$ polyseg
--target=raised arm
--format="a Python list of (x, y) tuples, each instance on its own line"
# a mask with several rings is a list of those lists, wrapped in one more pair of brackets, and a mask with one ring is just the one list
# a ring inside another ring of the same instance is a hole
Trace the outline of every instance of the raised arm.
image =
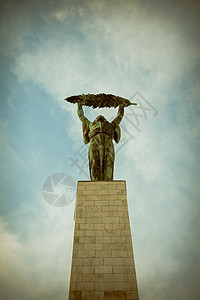
[(77, 104), (77, 112), (78, 116), (82, 123), (83, 122), (89, 122), (89, 120), (84, 116), (83, 107), (82, 109), (82, 105), (79, 101)]
[(124, 115), (124, 106), (120, 105), (118, 111), (117, 117), (111, 122), (113, 122), (117, 123), (119, 125)]
[(83, 110), (82, 105), (81, 103), (77, 103), (77, 112), (78, 116), (82, 123), (83, 134), (84, 142), (85, 144), (89, 143), (90, 139), (89, 136), (89, 132), (90, 122), (84, 115), (84, 114)]

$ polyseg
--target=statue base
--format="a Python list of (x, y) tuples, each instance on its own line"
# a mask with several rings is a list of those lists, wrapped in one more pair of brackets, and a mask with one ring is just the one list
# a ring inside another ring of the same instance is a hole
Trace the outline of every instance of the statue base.
[(139, 300), (134, 261), (131, 235), (126, 192), (126, 181), (81, 181), (78, 182), (75, 219), (74, 237), (72, 257), (70, 285), (68, 300), (118, 300)]

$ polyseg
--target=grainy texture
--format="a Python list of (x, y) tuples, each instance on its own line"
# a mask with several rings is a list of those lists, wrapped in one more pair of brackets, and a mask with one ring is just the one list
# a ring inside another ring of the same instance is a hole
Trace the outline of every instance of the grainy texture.
[(131, 235), (126, 194), (126, 185), (125, 181), (114, 181), (110, 182), (100, 181), (96, 182), (88, 181), (78, 183), (76, 208), (75, 217), (74, 240), (73, 247), (69, 296), (68, 300), (97, 300), (115, 300), (119, 299), (124, 300), (139, 300), (133, 254)]

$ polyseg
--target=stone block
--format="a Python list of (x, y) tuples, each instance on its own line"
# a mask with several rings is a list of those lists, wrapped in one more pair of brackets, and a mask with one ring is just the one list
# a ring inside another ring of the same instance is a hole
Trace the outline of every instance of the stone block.
[(82, 281), (85, 282), (104, 282), (104, 274), (102, 273), (93, 273), (91, 274), (82, 274)]
[(120, 200), (110, 200), (109, 203), (109, 205), (120, 206), (122, 205), (122, 201)]
[(102, 230), (98, 230), (94, 229), (96, 230), (85, 230), (84, 232), (85, 236), (95, 236), (93, 237), (102, 236), (103, 235), (103, 231)]
[(105, 195), (101, 197), (103, 198), (102, 199), (106, 201), (106, 199), (109, 203), (111, 200), (115, 200), (113, 201), (118, 200), (118, 196), (117, 198), (116, 195)]
[(84, 200), (82, 201), (86, 200), (86, 195), (82, 195), (82, 192), (80, 192), (78, 196), (77, 194), (77, 200), (79, 201), (79, 205), (80, 204), (83, 202), (79, 200)]
[(112, 236), (112, 243), (122, 243), (122, 244), (127, 242), (127, 238), (126, 237), (118, 236)]
[(84, 224), (85, 222), (85, 218), (81, 218), (83, 217), (79, 218), (77, 216), (76, 221), (76, 223)]
[(95, 250), (91, 250), (87, 251), (85, 250), (82, 250), (78, 251), (78, 257), (80, 258), (91, 257), (95, 257)]
[(126, 294), (127, 300), (138, 300), (139, 299), (138, 292), (136, 291), (127, 291)]
[(82, 236), (84, 237), (79, 237), (79, 243), (96, 243), (96, 237), (94, 236)]
[[(135, 282), (136, 284), (136, 277), (135, 273), (130, 274), (132, 273), (126, 273), (125, 276), (124, 280), (126, 281), (124, 282), (129, 282), (134, 283)], [(136, 289), (136, 285), (132, 287), (134, 288), (132, 289)]]
[(119, 222), (120, 224), (124, 224), (129, 223), (129, 220), (128, 219), (123, 217), (124, 218), (119, 218)]
[(105, 206), (103, 206), (102, 209), (103, 212), (107, 212), (114, 211), (114, 212), (119, 211), (119, 206), (115, 205), (117, 206), (113, 205), (111, 206), (107, 205)]
[(103, 249), (106, 250), (122, 250), (122, 246), (124, 246), (120, 243), (104, 243), (103, 245)]
[(105, 229), (109, 229), (120, 230), (124, 230), (124, 224), (120, 224), (116, 223), (118, 224), (112, 223), (106, 223), (105, 225)]
[(112, 266), (107, 266), (103, 265), (105, 266), (95, 266), (95, 273), (102, 273), (103, 274), (112, 273)]
[(82, 299), (80, 300), (104, 300), (104, 292), (102, 291), (83, 291), (82, 294)]
[(126, 292), (124, 291), (117, 291), (117, 292), (115, 291), (111, 292), (107, 291), (105, 292), (104, 293), (104, 300), (127, 300), (126, 297)]
[(83, 278), (82, 279), (83, 275), (82, 273), (72, 273), (71, 276), (70, 281), (73, 282), (82, 282)]
[(94, 229), (95, 229), (95, 224), (90, 224), (86, 222), (86, 224), (80, 224), (80, 229), (82, 230), (87, 229), (91, 229), (89, 230)]
[(85, 212), (86, 211), (90, 211), (97, 212), (102, 211), (102, 206), (88, 206), (84, 207)]
[(98, 212), (94, 212), (93, 215), (94, 217), (98, 217), (103, 218), (108, 217), (108, 212), (100, 211)]
[(105, 224), (95, 224), (95, 229), (100, 229), (101, 230), (105, 229)]
[(120, 236), (121, 232), (120, 230), (108, 229), (106, 229), (102, 231), (103, 236), (112, 237), (116, 237)]
[(96, 201), (100, 201), (102, 198), (103, 197), (99, 194), (100, 195), (93, 194), (95, 195), (89, 195), (87, 196), (87, 200), (91, 200), (95, 202), (96, 204)]
[(79, 192), (85, 190), (86, 190), (86, 186), (82, 185), (79, 185), (78, 188)]
[(117, 282), (114, 282), (114, 290), (117, 291), (123, 290), (126, 291), (131, 291), (132, 287), (131, 289), (131, 284), (128, 282), (124, 282), (118, 281), (120, 282), (115, 281)]
[(121, 258), (126, 258), (127, 256), (127, 251), (117, 250), (112, 250), (112, 257)]
[(72, 254), (74, 258), (77, 258), (78, 256), (78, 251), (80, 250), (74, 250), (74, 248)]
[(128, 211), (128, 207), (126, 206), (120, 206), (119, 209), (120, 212), (127, 212)]
[(119, 218), (117, 217), (106, 217), (102, 218), (102, 223), (108, 224), (111, 223), (119, 224)]
[(124, 278), (125, 282), (126, 280), (126, 275), (129, 274), (130, 274), (130, 267), (126, 265), (123, 265), (123, 259), (121, 265), (114, 265), (112, 266), (113, 270), (114, 275), (115, 274), (119, 274), (117, 273), (122, 274), (124, 274), (125, 277)]
[(124, 265), (128, 265), (131, 266), (132, 265), (133, 266), (134, 265), (134, 261), (133, 258), (129, 258), (125, 257), (123, 258), (124, 264)]
[(74, 243), (73, 249), (76, 250), (83, 250), (83, 244), (80, 244)]
[(70, 291), (69, 294), (69, 300), (82, 300), (82, 292), (80, 291)]
[(82, 266), (83, 264), (83, 258), (74, 258), (73, 261), (73, 265), (76, 266)]
[(80, 225), (81, 224), (77, 223), (75, 225), (75, 230), (79, 230), (80, 229)]
[(84, 203), (85, 206), (94, 206), (94, 201), (92, 201), (93, 199), (92, 197), (92, 200), (89, 200), (88, 197), (90, 196), (87, 196), (87, 199)]
[(120, 184), (119, 184), (115, 187), (120, 190), (125, 190), (125, 187)]
[(84, 245), (84, 250), (103, 250), (103, 244), (99, 244), (95, 243), (96, 244), (81, 244)]
[(71, 280), (70, 285), (70, 291), (75, 291), (76, 290), (75, 287), (75, 282), (72, 282)]
[[(123, 216), (123, 212), (121, 212), (113, 210), (114, 211), (110, 210), (108, 213), (108, 217), (117, 217), (122, 218)], [(113, 207), (115, 207), (114, 205)]]
[(104, 260), (104, 265), (115, 266), (123, 265), (124, 263), (123, 259), (121, 258), (105, 257)]
[(129, 216), (128, 211), (125, 211), (123, 212), (124, 218), (128, 218), (129, 220)]
[[(115, 283), (118, 282), (124, 282), (124, 274), (115, 274), (111, 273), (113, 274), (104, 274), (104, 278), (105, 282), (110, 281)], [(123, 290), (122, 288), (121, 290)]]
[(102, 206), (102, 207), (106, 205), (108, 205), (108, 200), (101, 200), (99, 201), (95, 201), (95, 205), (98, 206)]
[(93, 275), (94, 271), (94, 266), (75, 266), (73, 265), (71, 270), (71, 274), (88, 274), (92, 273)]
[(96, 243), (111, 243), (112, 241), (112, 237), (102, 236), (98, 236), (100, 237), (96, 237)]
[(111, 257), (111, 251), (104, 250), (102, 251), (96, 251), (96, 257), (101, 257), (106, 258), (107, 257)]
[(102, 218), (100, 217), (95, 217), (94, 214), (96, 213), (92, 212), (91, 213), (90, 212), (91, 216), (86, 217), (86, 225), (87, 223), (92, 224), (101, 224), (102, 222)]
[(131, 224), (128, 223), (124, 224), (125, 228), (123, 228), (130, 231), (131, 229), (130, 230), (130, 225)]
[(100, 291), (113, 291), (113, 282), (95, 282), (95, 290)]
[(94, 266), (99, 265), (97, 266), (102, 265), (103, 265), (103, 258), (101, 257), (96, 258), (96, 257), (94, 258), (84, 258), (83, 261), (83, 265), (89, 265)]
[(81, 237), (79, 236), (84, 236), (84, 230), (75, 230), (74, 235), (74, 236)]
[(103, 195), (107, 195), (108, 194), (108, 190), (106, 189), (102, 189), (104, 190), (95, 190), (95, 194), (97, 195), (101, 195), (102, 196)]
[(107, 191), (108, 196), (109, 195), (114, 195), (121, 194), (121, 191), (116, 189), (111, 189), (113, 190), (109, 189)]
[(94, 283), (92, 282), (82, 282), (78, 283), (79, 282), (75, 283), (75, 287), (77, 291), (94, 291)]

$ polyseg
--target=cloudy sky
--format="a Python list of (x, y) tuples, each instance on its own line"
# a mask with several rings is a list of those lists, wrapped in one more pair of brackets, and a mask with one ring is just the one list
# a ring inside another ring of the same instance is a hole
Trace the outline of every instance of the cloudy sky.
[[(0, 127), (1, 166), (0, 263), (0, 298), (4, 300), (56, 300), (67, 300), (73, 231), (74, 201), (67, 205), (59, 207), (52, 206), (44, 199), (42, 191), (56, 175), (64, 172), (68, 193), (78, 180), (88, 180), (87, 149), (83, 142), (80, 122), (76, 114), (76, 107), (67, 103), (63, 99), (68, 96), (85, 93), (112, 93), (138, 102), (138, 108), (126, 108), (122, 124), (122, 141), (116, 146), (115, 179), (123, 179), (127, 181), (129, 211), (133, 237), (137, 276), (141, 300), (199, 300), (200, 264), (199, 260), (200, 246), (199, 228), (200, 164), (199, 158), (200, 144), (199, 136), (200, 128), (199, 82), (200, 72), (200, 6), (198, 1), (109, 0), (85, 0), (79, 1), (57, 0), (20, 1), (9, 0), (1, 2), (0, 12), (1, 16), (1, 63), (0, 74), (1, 78)], [(91, 121), (100, 113), (111, 119), (117, 114), (116, 109), (93, 110), (88, 108), (84, 111)], [(60, 185), (53, 193), (64, 195)]]

